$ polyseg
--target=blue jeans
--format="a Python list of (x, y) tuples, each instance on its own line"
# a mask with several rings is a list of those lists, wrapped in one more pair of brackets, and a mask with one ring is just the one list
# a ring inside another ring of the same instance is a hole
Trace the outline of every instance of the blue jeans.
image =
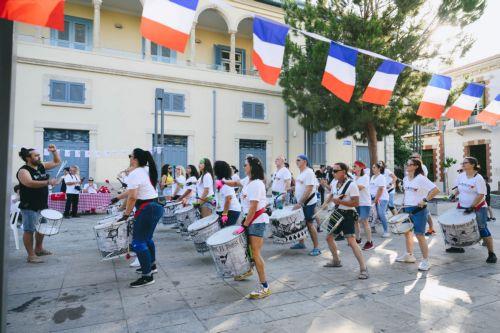
[(480, 235), (482, 237), (489, 237), (491, 236), (491, 232), (489, 230), (487, 226), (488, 208), (484, 206), (479, 209), (479, 210), (475, 212), (477, 224), (479, 229)]
[(21, 209), (21, 213), (23, 226), (23, 230), (26, 232), (33, 233), (36, 231), (36, 225), (38, 222), (41, 216), (39, 212), (25, 209)]
[(387, 232), (388, 230), (388, 222), (386, 217), (386, 213), (388, 205), (388, 200), (380, 200), (378, 205), (377, 203), (376, 205), (376, 209), (378, 217), (380, 220), (382, 224), (384, 232)]
[(389, 191), (389, 196), (388, 207), (389, 209), (393, 209), (395, 208), (394, 203), (395, 193), (395, 189), (393, 189), (390, 193)]
[(140, 263), (143, 276), (151, 276), (151, 266), (155, 261), (155, 245), (153, 241), (153, 234), (157, 224), (163, 214), (163, 207), (155, 202), (151, 202), (142, 209), (133, 224), (133, 233), (132, 250), (136, 253)]

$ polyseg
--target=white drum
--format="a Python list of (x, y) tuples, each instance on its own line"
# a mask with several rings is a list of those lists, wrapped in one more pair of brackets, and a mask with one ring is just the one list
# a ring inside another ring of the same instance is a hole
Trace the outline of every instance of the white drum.
[(473, 245), (480, 241), (480, 237), (479, 228), (476, 221), (476, 213), (464, 214), (464, 210), (453, 208), (448, 210), (438, 217), (438, 221), (442, 229), (445, 243), (454, 247), (464, 247)]
[(404, 234), (412, 230), (413, 230), (414, 226), (412, 222), (408, 213), (403, 213), (395, 215), (388, 220), (389, 227), (392, 233), (397, 234)]
[(162, 223), (165, 224), (173, 224), (177, 222), (176, 213), (176, 212), (182, 203), (180, 202), (167, 202), (164, 207), (164, 213), (162, 219)]
[(41, 216), (36, 226), (36, 231), (41, 234), (48, 236), (50, 236), (58, 234), (61, 225), (63, 221), (63, 214), (58, 211), (50, 209), (45, 209), (40, 212)]
[(293, 210), (293, 206), (290, 205), (283, 208), (274, 210), (270, 218), (271, 225), (271, 229), (273, 236), (273, 242), (281, 244), (284, 244), (304, 239), (307, 237), (307, 231), (304, 214), (302, 209)]
[(107, 207), (106, 212), (109, 215), (118, 215), (120, 206), (120, 204), (116, 205), (111, 205)]
[(96, 237), (98, 249), (101, 255), (103, 260), (107, 260), (116, 258), (127, 253), (129, 245), (132, 240), (132, 233), (130, 220), (117, 222), (118, 217), (114, 217), (112, 218), (108, 218), (94, 226), (94, 230)]
[(191, 224), (197, 219), (197, 209), (191, 205), (187, 205), (189, 206), (179, 208), (176, 212), (176, 219), (181, 231), (181, 233), (184, 237), (188, 235), (187, 227)]
[(209, 251), (206, 241), (209, 237), (221, 229), (218, 222), (219, 216), (216, 214), (214, 214), (198, 220), (191, 224), (188, 228), (188, 232), (192, 239), (193, 239), (196, 250), (200, 253), (204, 253)]
[(238, 226), (230, 226), (220, 230), (211, 236), (206, 241), (215, 264), (216, 270), (219, 276), (223, 278), (227, 278), (241, 275), (249, 271), (252, 267), (247, 248), (247, 240), (245, 234), (233, 235), (233, 232), (240, 228)]

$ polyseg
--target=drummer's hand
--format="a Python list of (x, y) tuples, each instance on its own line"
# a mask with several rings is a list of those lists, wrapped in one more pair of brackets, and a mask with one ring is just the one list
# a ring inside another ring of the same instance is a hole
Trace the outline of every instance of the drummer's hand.
[(55, 145), (53, 144), (49, 144), (47, 150), (52, 153), (56, 151), (57, 149)]
[(339, 198), (333, 198), (332, 201), (335, 205), (340, 205), (341, 201)]
[(426, 206), (427, 205), (426, 202), (422, 201), (421, 200), (418, 204), (419, 208), (420, 206), (421, 208)]
[(227, 223), (228, 219), (228, 216), (226, 215), (222, 215), (221, 220), (222, 224), (223, 224)]
[(464, 212), (464, 214), (469, 214), (473, 212), (474, 212), (474, 208), (472, 207), (468, 207), (470, 208), (466, 208)]
[(117, 220), (117, 222), (126, 221), (129, 217), (129, 215), (124, 214), (121, 218)]
[(121, 200), (116, 197), (112, 198), (110, 201), (110, 205), (116, 204), (116, 203), (120, 201)]
[(58, 179), (54, 178), (50, 178), (52, 179), (49, 179), (48, 183), (50, 184), (48, 185), (54, 186), (58, 184), (59, 183)]
[(238, 235), (244, 232), (245, 230), (246, 229), (242, 226), (241, 225), (238, 229), (233, 232), (233, 235)]
[(296, 209), (302, 208), (301, 204), (298, 203), (293, 206), (293, 210), (298, 210)]

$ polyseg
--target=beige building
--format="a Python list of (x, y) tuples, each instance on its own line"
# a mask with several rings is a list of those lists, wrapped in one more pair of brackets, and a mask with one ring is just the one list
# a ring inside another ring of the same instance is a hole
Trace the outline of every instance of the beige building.
[[(164, 162), (174, 164), (196, 164), (200, 158), (222, 159), (239, 167), (243, 156), (252, 153), (262, 158), (268, 172), (272, 172), (276, 155), (284, 155), (293, 161), (296, 155), (306, 150), (316, 165), (336, 161), (353, 162), (356, 158), (368, 159), (367, 144), (350, 139), (336, 140), (335, 132), (307, 134), (295, 120), (288, 117), (279, 86), (269, 86), (259, 79), (252, 62), (252, 23), (255, 14), (283, 22), (283, 12), (276, 1), (200, 0), (189, 43), (184, 54), (174, 52), (143, 39), (140, 33), (142, 6), (140, 0), (66, 0), (64, 32), (22, 24), (15, 24), (16, 62), (14, 137), (15, 149), (22, 146), (45, 147), (54, 141), (63, 152), (63, 159), (80, 166), (83, 176), (92, 176), (98, 181), (113, 177), (128, 164), (127, 154), (135, 147), (152, 148), (155, 122), (156, 90), (162, 89), (165, 131)], [(393, 165), (393, 139), (389, 138), (379, 143), (379, 156)], [(22, 162), (15, 157), (14, 170)]]

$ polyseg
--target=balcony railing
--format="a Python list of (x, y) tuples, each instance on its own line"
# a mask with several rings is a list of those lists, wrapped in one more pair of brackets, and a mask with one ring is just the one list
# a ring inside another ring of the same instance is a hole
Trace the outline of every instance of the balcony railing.
[(478, 124), (482, 124), (482, 122), (481, 122), (476, 119), (478, 115), (474, 115), (470, 117), (465, 121), (464, 122), (456, 120), (454, 122), (454, 127), (459, 127), (471, 125)]
[(439, 128), (437, 122), (432, 123), (427, 125), (422, 125), (421, 128), (421, 134), (423, 134), (435, 132), (439, 131)]

